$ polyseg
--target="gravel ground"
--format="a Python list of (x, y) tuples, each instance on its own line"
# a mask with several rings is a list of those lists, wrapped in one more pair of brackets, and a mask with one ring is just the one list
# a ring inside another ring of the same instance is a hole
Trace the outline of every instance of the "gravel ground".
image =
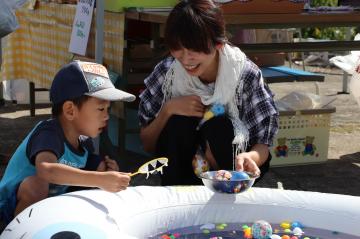
[[(332, 114), (329, 142), (328, 155), (328, 159), (325, 163), (292, 166), (272, 167), (269, 173), (265, 175), (264, 180), (255, 185), (259, 187), (283, 187), (284, 189), (295, 190), (313, 191), (360, 196), (360, 108), (350, 94), (338, 94), (342, 89), (342, 78), (341, 71), (329, 68), (310, 68), (306, 69), (325, 74), (325, 81), (320, 83), (308, 82), (282, 83), (275, 83), (270, 85), (270, 87), (276, 95), (275, 98), (278, 99), (295, 90), (300, 91), (315, 93), (318, 87), (319, 95), (331, 96), (335, 96), (336, 100), (331, 104), (336, 107), (336, 112)], [(38, 105), (35, 117), (29, 117), (28, 105), (17, 105), (6, 102), (5, 106), (0, 106), (0, 178), (2, 175), (7, 161), (18, 145), (37, 122), (50, 117), (50, 109), (49, 105)], [(130, 153), (123, 157), (123, 168), (130, 169), (138, 167), (145, 158)], [(159, 185), (159, 178), (155, 176), (150, 180), (145, 180), (141, 177), (135, 177), (132, 183), (134, 185), (146, 184), (149, 185)], [(138, 164), (134, 165), (134, 161)]]
[[(338, 94), (342, 89), (342, 78), (341, 71), (329, 68), (310, 68), (306, 69), (325, 74), (325, 81), (316, 84), (312, 82), (276, 83), (270, 85), (270, 87), (276, 95), (275, 98), (279, 99), (294, 90), (315, 93), (318, 87), (320, 95), (335, 96), (336, 100), (331, 104), (336, 107), (336, 112), (332, 114), (329, 142), (328, 157), (327, 162), (316, 164), (291, 166), (273, 167), (256, 186), (273, 188), (280, 187), (291, 190), (297, 190), (312, 191), (360, 196), (360, 108), (350, 94)], [(0, 179), (2, 175), (8, 159), (22, 140), (33, 127), (39, 121), (50, 117), (50, 109), (49, 105), (38, 105), (35, 118), (29, 116), (29, 106), (25, 105), (17, 105), (6, 102), (5, 106), (0, 106)], [(131, 170), (139, 166), (144, 159), (135, 154), (128, 153), (123, 159), (122, 167)], [(159, 179), (156, 175), (149, 180), (145, 180), (142, 176), (136, 177), (132, 180), (132, 185), (159, 185)], [(137, 162), (135, 166), (133, 162)]]

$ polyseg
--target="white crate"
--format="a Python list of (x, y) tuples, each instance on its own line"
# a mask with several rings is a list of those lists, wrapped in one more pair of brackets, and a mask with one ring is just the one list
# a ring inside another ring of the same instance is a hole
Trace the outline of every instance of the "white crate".
[(327, 160), (328, 151), (329, 137), (331, 113), (335, 112), (335, 108), (325, 108), (327, 109), (305, 110), (295, 112), (293, 111), (280, 112), (279, 127), (279, 131), (270, 150), (272, 155), (271, 166), (294, 165), (314, 163), (319, 163)]

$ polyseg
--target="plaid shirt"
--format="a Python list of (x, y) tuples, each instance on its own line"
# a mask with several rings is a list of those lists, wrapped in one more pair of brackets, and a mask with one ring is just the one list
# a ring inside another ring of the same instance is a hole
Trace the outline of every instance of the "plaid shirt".
[[(279, 115), (273, 100), (273, 94), (265, 83), (263, 83), (261, 72), (257, 66), (249, 60), (247, 60), (241, 80), (244, 81), (243, 92), (239, 95), (238, 106), (240, 118), (248, 128), (250, 137), (250, 145), (258, 143), (272, 145), (272, 141), (278, 130), (278, 117)], [(146, 88), (140, 95), (140, 101), (138, 115), (141, 126), (146, 126), (155, 118), (161, 107), (164, 96), (162, 90), (162, 85), (165, 79), (165, 76), (171, 65), (174, 60), (174, 57), (168, 57), (159, 63), (151, 74), (144, 81)], [(241, 101), (243, 105), (239, 105)]]

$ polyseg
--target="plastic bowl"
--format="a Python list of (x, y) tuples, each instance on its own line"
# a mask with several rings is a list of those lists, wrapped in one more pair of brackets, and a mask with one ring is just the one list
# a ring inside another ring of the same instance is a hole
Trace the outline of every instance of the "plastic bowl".
[[(239, 179), (223, 180), (219, 180), (215, 179), (215, 176), (217, 171), (208, 171), (200, 174), (199, 176), (202, 180), (203, 184), (212, 191), (217, 193), (221, 193), (234, 194), (241, 193), (246, 191), (253, 186), (253, 185), (255, 181), (258, 176), (253, 176), (251, 173), (245, 172), (249, 177), (248, 179)], [(235, 171), (231, 171), (227, 170), (229, 172), (233, 175), (238, 173), (240, 172)]]

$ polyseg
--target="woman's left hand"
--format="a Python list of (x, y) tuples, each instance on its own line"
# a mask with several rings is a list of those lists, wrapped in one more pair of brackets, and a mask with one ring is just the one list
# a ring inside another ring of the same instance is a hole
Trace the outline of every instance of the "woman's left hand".
[(236, 171), (244, 171), (249, 172), (257, 176), (259, 176), (261, 172), (255, 161), (251, 158), (251, 154), (247, 152), (243, 152), (245, 153), (238, 154), (236, 157), (235, 162), (235, 167)]
[(117, 162), (115, 160), (111, 159), (107, 156), (104, 157), (106, 158), (102, 161), (100, 163), (97, 169), (97, 171), (102, 171), (100, 172), (109, 171), (119, 171), (119, 168)]

